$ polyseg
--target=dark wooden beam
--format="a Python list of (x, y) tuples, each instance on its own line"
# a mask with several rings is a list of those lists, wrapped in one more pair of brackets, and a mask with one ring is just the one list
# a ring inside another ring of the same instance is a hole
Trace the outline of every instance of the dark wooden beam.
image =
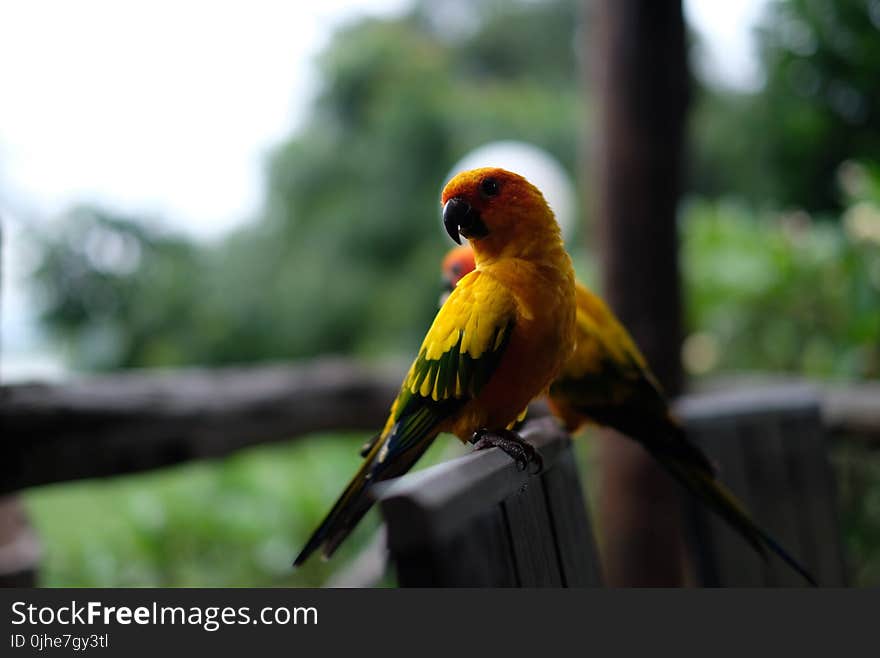
[(596, 154), (599, 254), (602, 266), (603, 288), (613, 309), (635, 338), (670, 396), (682, 391), (683, 377), (679, 350), (682, 334), (682, 309), (676, 216), (681, 184), (683, 142), (688, 92), (684, 22), (680, 0), (599, 0), (597, 7), (594, 41), (594, 67), (600, 114)]
[(823, 419), (827, 429), (833, 436), (863, 443), (869, 447), (880, 449), (880, 383), (862, 383), (857, 385), (832, 385), (824, 389), (822, 408)]
[(810, 385), (819, 391), (823, 423), (826, 431), (834, 439), (860, 444), (872, 449), (880, 449), (880, 383), (872, 381), (842, 383), (830, 381), (809, 380), (786, 374), (757, 372), (741, 374), (716, 376), (699, 381), (692, 389), (696, 393), (726, 391), (784, 389), (799, 385)]
[(250, 445), (293, 438), (314, 432), (344, 429), (375, 431), (381, 427), (402, 377), (403, 367), (370, 368), (339, 360), (320, 360), (293, 365), (120, 374), (78, 380), (70, 383), (0, 386), (0, 494), (47, 483), (136, 472), (194, 459), (218, 457)]
[[(684, 19), (680, 0), (600, 0), (592, 5), (595, 10), (592, 37), (594, 87), (599, 105), (599, 125), (596, 134), (595, 188), (598, 205), (597, 229), (604, 289), (610, 304), (643, 351), (656, 374), (671, 396), (679, 393), (684, 383), (679, 354), (682, 335), (682, 306), (678, 264), (676, 216), (681, 180), (682, 148), (688, 92)], [(611, 431), (599, 439), (599, 458), (602, 469), (599, 510), (606, 580), (611, 585), (677, 585), (684, 581), (682, 527), (679, 496), (672, 482), (639, 447)]]

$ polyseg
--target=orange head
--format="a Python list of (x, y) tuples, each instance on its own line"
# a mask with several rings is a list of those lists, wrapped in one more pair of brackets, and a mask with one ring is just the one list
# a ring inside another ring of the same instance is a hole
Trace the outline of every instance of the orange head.
[(442, 193), (443, 219), (446, 230), (455, 241), (461, 244), (460, 236), (467, 238), (473, 248), (477, 263), (504, 257), (522, 258), (540, 254), (545, 248), (562, 246), (559, 227), (541, 192), (521, 176), (500, 168), (481, 168), (459, 173), (447, 184)]
[(463, 277), (475, 269), (475, 263), (473, 251), (469, 245), (463, 245), (452, 248), (444, 258), (442, 264), (442, 274), (444, 286), (446, 290), (451, 291)]

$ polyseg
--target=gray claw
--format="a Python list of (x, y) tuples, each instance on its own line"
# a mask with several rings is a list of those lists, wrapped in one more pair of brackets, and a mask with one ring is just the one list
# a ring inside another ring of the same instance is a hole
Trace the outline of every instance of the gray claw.
[(496, 446), (503, 451), (515, 461), (519, 471), (525, 471), (530, 461), (537, 465), (537, 469), (534, 474), (540, 473), (543, 469), (543, 461), (540, 455), (533, 446), (525, 441), (515, 432), (508, 430), (502, 430), (495, 432), (484, 429), (480, 429), (475, 432), (471, 440), (475, 450), (481, 450)]

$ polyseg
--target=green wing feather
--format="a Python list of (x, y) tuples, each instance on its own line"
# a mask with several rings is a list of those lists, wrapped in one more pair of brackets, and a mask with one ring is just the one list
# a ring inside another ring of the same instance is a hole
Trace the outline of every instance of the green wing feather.
[(360, 469), (295, 561), (298, 566), (317, 548), (322, 547), (327, 558), (345, 538), (372, 505), (368, 490), (371, 484), (406, 473), (421, 456), (439, 432), (441, 426), (479, 393), (492, 376), (506, 349), (516, 319), (516, 304), (509, 292), (490, 277), (474, 271), (462, 280), (438, 313), (403, 383), (384, 430), (363, 446), (361, 454), (366, 458)]

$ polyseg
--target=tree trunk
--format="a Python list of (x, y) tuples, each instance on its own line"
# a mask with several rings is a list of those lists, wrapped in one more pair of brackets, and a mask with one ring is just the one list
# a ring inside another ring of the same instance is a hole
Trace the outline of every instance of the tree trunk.
[[(595, 187), (598, 203), (598, 234), (604, 290), (613, 309), (633, 336), (670, 396), (680, 393), (683, 383), (680, 356), (682, 306), (677, 258), (676, 211), (679, 193), (684, 123), (688, 92), (684, 19), (680, 0), (599, 0), (595, 5), (593, 40), (594, 80), (600, 107), (596, 149)], [(683, 582), (683, 539), (679, 494), (674, 484), (639, 446), (609, 431), (600, 438), (599, 455), (602, 466), (600, 517), (606, 580), (611, 585), (675, 585)]]

